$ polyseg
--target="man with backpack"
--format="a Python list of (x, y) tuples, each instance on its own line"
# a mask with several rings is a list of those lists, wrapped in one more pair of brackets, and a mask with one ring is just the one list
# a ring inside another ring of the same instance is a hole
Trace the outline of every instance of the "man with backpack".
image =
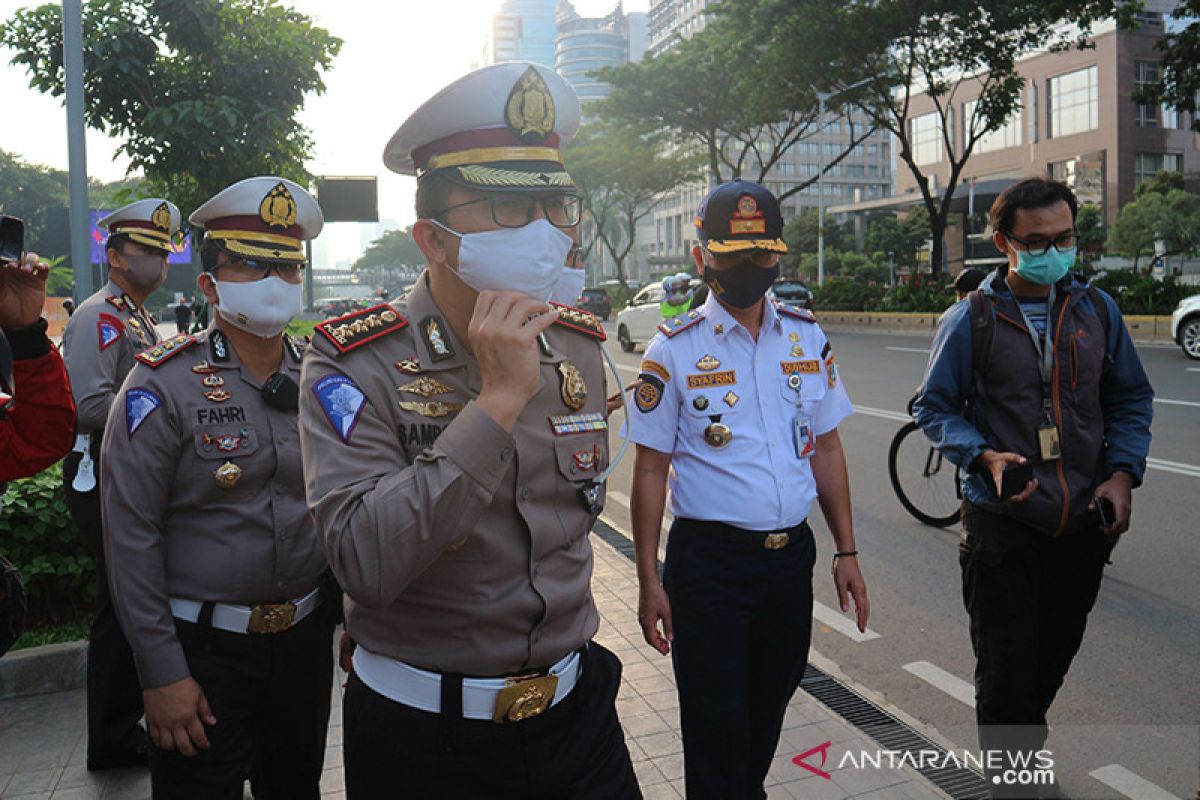
[[(1040, 750), (1047, 736), (1046, 714), (1079, 647), (1111, 548), (1130, 523), (1131, 491), (1142, 482), (1150, 440), (1153, 392), (1114, 300), (1068, 274), (1075, 260), (1077, 200), (1065, 184), (1034, 177), (1012, 185), (999, 196), (989, 212), (995, 245), (1009, 260), (941, 318), (913, 415), (932, 443), (967, 475), (963, 482), (965, 533), (960, 548), (964, 598), (975, 655), (976, 714), (982, 748), (1007, 752)], [(993, 785), (996, 796), (1017, 796), (1013, 787)]]

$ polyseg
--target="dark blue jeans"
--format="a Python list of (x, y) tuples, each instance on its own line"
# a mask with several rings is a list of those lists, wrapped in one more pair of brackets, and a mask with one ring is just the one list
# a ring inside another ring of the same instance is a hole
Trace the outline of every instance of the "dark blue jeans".
[(670, 531), (663, 582), (670, 600), (674, 632), (673, 661), (680, 702), (687, 797), (691, 800), (759, 800), (766, 797), (763, 785), (777, 745), (786, 708), (805, 671), (811, 635), (812, 579), (816, 545), (806, 522), (790, 530), (788, 545), (771, 551), (763, 547), (764, 534), (717, 523), (676, 518)]

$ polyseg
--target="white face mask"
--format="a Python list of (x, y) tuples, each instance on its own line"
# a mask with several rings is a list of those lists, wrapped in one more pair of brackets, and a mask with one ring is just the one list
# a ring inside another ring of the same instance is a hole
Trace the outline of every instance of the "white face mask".
[(302, 283), (290, 284), (275, 274), (261, 279), (245, 283), (214, 280), (218, 293), (217, 312), (229, 323), (260, 338), (271, 338), (280, 334), (286, 326), (303, 308)]
[(558, 281), (551, 292), (550, 301), (570, 306), (577, 306), (585, 285), (586, 275), (585, 269), (564, 268)]
[(430, 221), (460, 238), (457, 273), (464, 283), (477, 291), (495, 290), (520, 292), (540, 301), (549, 299), (565, 268), (565, 260), (574, 243), (571, 238), (544, 219), (539, 219), (520, 228), (507, 228), (475, 233), (460, 233), (435, 220)]

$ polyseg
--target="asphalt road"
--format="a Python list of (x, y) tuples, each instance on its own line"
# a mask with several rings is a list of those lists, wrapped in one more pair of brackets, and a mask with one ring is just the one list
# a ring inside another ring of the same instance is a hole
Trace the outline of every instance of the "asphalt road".
[[(1200, 362), (1190, 361), (1175, 347), (1145, 346), (1138, 350), (1157, 393), (1150, 468), (1134, 499), (1133, 525), (1114, 554), (1081, 650), (1049, 716), (1058, 777), (1071, 797), (1155, 797), (1155, 787), (1181, 798), (1196, 797), (1200, 782), (1200, 547), (1197, 536), (1200, 505)], [(857, 636), (841, 618), (829, 574), (831, 542), (819, 513), (812, 521), (818, 540), (814, 650), (834, 661), (853, 682), (961, 747), (975, 747), (971, 653), (957, 561), (958, 526), (944, 530), (921, 525), (903, 510), (891, 489), (886, 462), (888, 445), (904, 420), (906, 404), (922, 374), (927, 357), (928, 337), (832, 332), (839, 367), (858, 412), (840, 426), (851, 475), (857, 541), (872, 603), (871, 636)], [(628, 504), (633, 452), (610, 479), (606, 519), (630, 532)], [(610, 347), (628, 381), (634, 377), (639, 354), (624, 354), (613, 340)]]

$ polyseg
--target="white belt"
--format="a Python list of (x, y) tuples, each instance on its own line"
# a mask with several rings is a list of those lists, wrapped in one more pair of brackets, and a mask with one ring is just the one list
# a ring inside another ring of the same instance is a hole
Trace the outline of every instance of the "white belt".
[[(353, 655), (354, 672), (365, 685), (376, 692), (398, 703), (431, 713), (441, 713), (441, 674), (414, 667), (403, 662), (370, 652), (359, 644)], [(469, 719), (494, 720), (508, 712), (507, 708), (498, 714), (497, 705), (501, 691), (524, 685), (509, 678), (464, 678), (462, 682), (462, 716)], [(558, 677), (552, 700), (541, 709), (526, 716), (534, 716), (564, 700), (575, 687), (582, 672), (582, 659), (579, 651), (574, 651), (549, 668), (549, 675)], [(522, 718), (509, 714), (510, 719)]]
[[(277, 633), (292, 627), (316, 609), (320, 601), (320, 588), (318, 587), (300, 599), (284, 603), (249, 606), (219, 603), (214, 603), (211, 625), (215, 628), (239, 634), (258, 633)], [(175, 598), (170, 598), (169, 602), (172, 614), (177, 619), (194, 623), (199, 621), (204, 602)]]

